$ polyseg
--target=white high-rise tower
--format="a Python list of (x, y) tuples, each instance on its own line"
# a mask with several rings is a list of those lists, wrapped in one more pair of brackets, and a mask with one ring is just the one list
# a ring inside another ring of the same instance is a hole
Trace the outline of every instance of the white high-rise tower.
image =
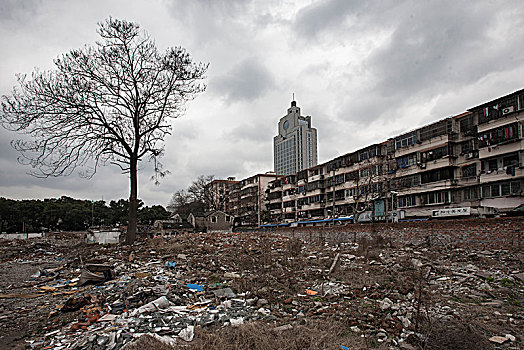
[(277, 175), (287, 175), (296, 173), (304, 169), (317, 165), (317, 130), (311, 127), (311, 116), (304, 117), (300, 115), (300, 109), (293, 100), (291, 106), (287, 111), (287, 115), (281, 118), (278, 125), (278, 135), (274, 137), (274, 169)]

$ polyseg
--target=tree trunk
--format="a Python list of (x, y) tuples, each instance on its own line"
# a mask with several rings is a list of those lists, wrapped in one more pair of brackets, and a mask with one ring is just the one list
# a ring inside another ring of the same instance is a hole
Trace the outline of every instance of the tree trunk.
[(137, 226), (137, 208), (138, 204), (137, 197), (137, 160), (133, 157), (130, 162), (130, 187), (129, 210), (128, 225), (126, 239), (125, 243), (129, 245), (133, 244), (136, 238)]

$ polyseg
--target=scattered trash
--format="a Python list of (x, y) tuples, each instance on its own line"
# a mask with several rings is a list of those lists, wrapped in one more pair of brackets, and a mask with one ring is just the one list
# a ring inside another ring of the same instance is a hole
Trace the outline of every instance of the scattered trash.
[(147, 304), (140, 307), (136, 310), (135, 310), (134, 314), (145, 314), (153, 312), (160, 309), (164, 309), (168, 307), (170, 304), (169, 300), (164, 296), (161, 297)]
[(176, 261), (169, 262), (169, 260), (166, 264), (166, 267), (169, 268), (175, 268), (176, 264)]
[(114, 244), (119, 243), (119, 238), (121, 233), (120, 230), (116, 230), (112, 231), (89, 231), (86, 237), (86, 241), (87, 243), (110, 244)]
[(236, 327), (241, 325), (244, 324), (244, 318), (242, 317), (238, 317), (240, 318), (231, 318), (230, 321), (229, 319), (231, 326)]
[(239, 274), (235, 273), (226, 272), (224, 275), (225, 278), (240, 278), (241, 276)]
[(151, 273), (137, 272), (135, 274), (135, 278), (139, 279), (150, 278), (152, 277), (152, 274)]
[(180, 338), (187, 342), (191, 342), (193, 340), (194, 336), (194, 326), (187, 326), (186, 328), (181, 331), (180, 332), (178, 335)]
[(494, 336), (490, 338), (489, 337), (489, 341), (499, 344), (502, 344), (509, 340), (507, 337), (498, 336)]
[(191, 291), (196, 292), (202, 292), (204, 289), (202, 285), (194, 284), (187, 284), (187, 286)]
[(114, 321), (119, 316), (111, 314), (110, 314), (106, 314), (97, 320), (99, 321), (97, 322), (103, 322)]
[(279, 332), (289, 330), (293, 328), (294, 327), (290, 324), (285, 324), (287, 325), (278, 326), (280, 327), (276, 327), (272, 330)]
[(222, 288), (224, 289), (220, 289), (214, 290), (212, 291), (215, 296), (218, 297), (235, 298), (236, 296), (236, 294), (230, 289), (232, 288)]
[(78, 310), (87, 305), (91, 304), (91, 297), (87, 296), (82, 296), (78, 297), (74, 296), (67, 300), (61, 308), (60, 310), (63, 312), (70, 312)]
[(305, 291), (307, 295), (317, 295), (318, 293), (319, 292), (314, 290), (308, 289), (305, 290)]
[(81, 286), (92, 283), (93, 284), (100, 284), (113, 279), (115, 275), (114, 271), (112, 270), (112, 266), (103, 264), (86, 264), (85, 268), (83, 269), (79, 280), (78, 285)]

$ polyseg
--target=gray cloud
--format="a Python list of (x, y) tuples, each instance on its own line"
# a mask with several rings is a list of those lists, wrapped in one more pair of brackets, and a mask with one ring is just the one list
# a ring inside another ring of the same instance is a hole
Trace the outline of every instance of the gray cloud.
[(347, 26), (346, 20), (358, 10), (366, 6), (367, 1), (341, 0), (327, 0), (312, 3), (311, 5), (305, 7), (298, 12), (293, 27), (299, 37), (309, 40), (316, 39), (323, 33), (335, 30), (338, 28)]
[(224, 132), (223, 138), (225, 142), (229, 140), (237, 142), (245, 141), (254, 142), (262, 142), (271, 143), (271, 137), (268, 137), (269, 135), (276, 134), (276, 126), (269, 123), (268, 124), (268, 120), (262, 120), (258, 119), (248, 123), (242, 121), (241, 123), (230, 130)]
[[(489, 72), (495, 72), (507, 69), (513, 64), (522, 64), (524, 56), (517, 60), (512, 53), (516, 44), (521, 41), (521, 36), (512, 35), (513, 30), (522, 33), (522, 8), (509, 10), (499, 8), (497, 4), (473, 3), (469, 6), (461, 2), (448, 2), (445, 7), (439, 2), (422, 3), (418, 1), (405, 16), (401, 17), (389, 43), (372, 54), (369, 62), (379, 79), (376, 90), (383, 95), (397, 95), (404, 96), (417, 91), (429, 94), (462, 84), (476, 81)], [(503, 30), (507, 20), (512, 24), (511, 31)], [(501, 41), (499, 35), (503, 35), (505, 40)]]
[(219, 94), (225, 101), (229, 103), (241, 101), (252, 101), (257, 99), (274, 86), (275, 82), (273, 77), (269, 70), (257, 59), (252, 57), (244, 60), (239, 64), (231, 69), (227, 74), (214, 78), (210, 83), (210, 87), (215, 94)]
[[(355, 1), (329, 0), (314, 3), (302, 9), (297, 15), (293, 28), (296, 35), (304, 41), (314, 41), (321, 37), (324, 42), (342, 41), (346, 45), (352, 45), (352, 41), (382, 33), (386, 38), (376, 48), (370, 47), (370, 54), (356, 68), (351, 61), (337, 79), (341, 82), (348, 78), (360, 78), (347, 73), (360, 68), (362, 85), (359, 89), (350, 91), (351, 98), (344, 101), (338, 111), (337, 118), (341, 121), (348, 118), (361, 125), (385, 118), (397, 118), (402, 116), (402, 109), (457, 89), (461, 86), (474, 84), (488, 75), (507, 72), (524, 63), (524, 55), (514, 48), (522, 46), (524, 8), (521, 2), (513, 1), (505, 6), (495, 3), (469, 3), (449, 1), (439, 2), (422, 2), (410, 0), (385, 4), (379, 1)], [(436, 109), (431, 116), (419, 116), (425, 120), (442, 117)]]
[[(243, 37), (242, 33), (251, 25), (242, 22), (243, 16), (239, 16), (248, 12), (252, 1), (236, 0), (218, 0), (216, 1), (204, 0), (191, 1), (179, 0), (171, 3), (168, 8), (173, 18), (191, 29), (187, 34), (193, 37), (193, 40), (201, 44), (207, 45), (211, 45), (215, 44), (217, 39), (221, 41), (232, 41), (239, 40)], [(235, 28), (238, 30), (230, 30)]]
[(41, 0), (2, 0), (0, 3), (0, 19), (4, 24), (9, 23), (18, 23), (22, 24), (34, 20), (35, 16), (38, 12), (41, 6), (42, 2)]

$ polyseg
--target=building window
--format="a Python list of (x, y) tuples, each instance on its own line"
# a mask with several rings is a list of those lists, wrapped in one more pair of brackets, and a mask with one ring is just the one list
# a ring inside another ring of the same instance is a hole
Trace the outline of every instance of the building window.
[(216, 216), (212, 216), (211, 218), (211, 222), (214, 223), (218, 222), (217, 221), (217, 217)]
[(496, 197), (500, 196), (500, 185), (498, 184), (495, 184), (491, 185), (491, 195), (492, 197)]
[(505, 196), (516, 195), (520, 195), (522, 190), (521, 189), (521, 181), (508, 181), (506, 182), (498, 183), (494, 184), (490, 184), (482, 186), (482, 197), (484, 198)]
[(511, 183), (510, 181), (511, 190), (511, 194), (516, 195), (520, 195), (522, 191), (521, 186), (521, 182), (519, 181), (512, 181)]
[(423, 152), (421, 152), (421, 162), (425, 162), (434, 160), (439, 159), (449, 154), (448, 149), (448, 145), (441, 147)]
[(421, 174), (421, 182), (422, 184), (439, 181), (451, 179), (453, 179), (453, 171), (448, 168), (443, 168), (445, 169), (437, 169), (432, 171), (426, 172)]
[(477, 164), (476, 163), (462, 167), (462, 177), (464, 178), (468, 178), (475, 177), (477, 174)]
[(489, 105), (484, 107), (478, 111), (479, 123), (480, 124), (488, 122), (490, 120), (501, 118), (511, 111), (515, 111), (517, 107), (517, 95), (512, 95), (505, 98), (498, 99), (496, 103), (490, 106)]
[(398, 137), (395, 142), (396, 148), (396, 149), (400, 149), (414, 144), (417, 142), (417, 137), (416, 132), (414, 132), (409, 134)]
[(426, 193), (421, 195), (421, 200), (422, 204), (427, 204), (425, 205), (434, 204), (440, 204), (449, 203), (450, 201), (449, 195), (449, 191), (440, 191), (438, 192)]
[(399, 168), (404, 168), (413, 165), (417, 163), (417, 154), (415, 153), (414, 153), (398, 158), (397, 159), (397, 164)]
[(484, 132), (479, 135), (479, 147), (485, 147), (498, 144), (503, 142), (517, 140), (518, 138), (518, 123), (511, 123), (513, 124), (506, 125)]
[(480, 191), (479, 187), (475, 187), (477, 186), (473, 187), (472, 187), (464, 189), (464, 200), (477, 200), (480, 196)]
[(472, 140), (469, 140), (464, 142), (460, 144), (461, 148), (461, 153), (464, 154), (471, 153), (477, 149), (478, 147), (476, 140), (476, 139)]
[(501, 195), (503, 196), (507, 196), (511, 194), (510, 185), (509, 181), (501, 184)]
[(403, 188), (407, 188), (420, 185), (421, 180), (420, 179), (420, 175), (418, 174), (413, 174), (415, 175), (410, 175), (402, 177), (395, 179), (392, 180), (392, 188), (395, 189)]
[(398, 207), (400, 208), (405, 207), (409, 207), (416, 206), (416, 197), (413, 195), (407, 195), (409, 196), (399, 197), (398, 200)]
[(485, 198), (491, 197), (491, 186), (489, 185), (485, 185), (483, 186), (482, 187), (482, 197)]

